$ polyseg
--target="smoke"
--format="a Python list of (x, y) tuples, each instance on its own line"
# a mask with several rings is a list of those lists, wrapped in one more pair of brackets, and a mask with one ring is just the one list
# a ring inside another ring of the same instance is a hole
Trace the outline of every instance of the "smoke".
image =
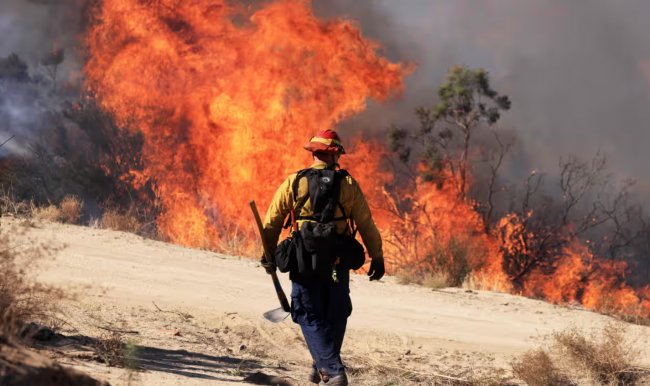
[[(5, 58), (14, 53), (29, 67), (29, 82), (15, 82), (5, 79), (0, 79), (0, 141), (14, 134), (16, 138), (3, 147), (2, 151), (20, 152), (25, 149), (26, 144), (33, 140), (33, 136), (51, 127), (51, 114), (56, 113), (61, 109), (63, 102), (74, 99), (78, 93), (71, 87), (81, 70), (81, 64), (76, 54), (82, 19), (81, 2), (74, 0), (1, 0), (0, 8), (0, 58)], [(51, 71), (42, 64), (43, 57), (55, 50), (63, 50), (64, 59), (57, 67), (56, 84), (54, 84)]]
[[(608, 155), (610, 167), (620, 175), (650, 181), (649, 157), (646, 147), (650, 142), (650, 108), (650, 41), (646, 38), (650, 32), (645, 16), (650, 13), (650, 3), (644, 0), (569, 2), (562, 0), (410, 0), (406, 3), (387, 0), (312, 0), (316, 15), (324, 17), (348, 17), (357, 21), (365, 35), (381, 44), (387, 57), (394, 61), (404, 60), (416, 63), (419, 68), (407, 79), (405, 91), (401, 98), (381, 106), (370, 105), (367, 111), (343, 123), (344, 130), (382, 131), (392, 124), (415, 126), (414, 106), (435, 104), (437, 87), (442, 83), (448, 68), (458, 63), (490, 70), (496, 90), (511, 96), (514, 108), (502, 120), (502, 126), (516, 129), (519, 134), (519, 169), (513, 172), (528, 173), (531, 168), (553, 171), (560, 156), (571, 154), (587, 158), (600, 150)], [(80, 62), (75, 53), (82, 30), (83, 16), (81, 0), (2, 0), (0, 8), (0, 58), (14, 52), (23, 57), (34, 73), (41, 55), (55, 47), (66, 49), (66, 57), (60, 68), (60, 79), (67, 79), (81, 70)], [(13, 106), (11, 116), (30, 121), (24, 106)], [(9, 129), (0, 127), (0, 133)]]
[(567, 2), (563, 0), (435, 0), (414, 0), (399, 2), (389, 0), (343, 1), (315, 1), (315, 9), (323, 16), (343, 15), (358, 20), (364, 35), (381, 42), (391, 60), (408, 60), (418, 63), (418, 70), (409, 77), (402, 100), (382, 106), (371, 106), (365, 113), (342, 125), (376, 131), (385, 129), (389, 124), (414, 125), (413, 107), (435, 103), (437, 86), (441, 84), (448, 68), (458, 63), (490, 71), (496, 89), (512, 98), (514, 107), (502, 120), (502, 126), (516, 128), (519, 138), (519, 157), (525, 158), (520, 174), (530, 173), (531, 168), (555, 173), (559, 157), (570, 154), (590, 159), (598, 150), (608, 155), (610, 168), (622, 177), (633, 177), (650, 182), (648, 146), (650, 142), (650, 42), (647, 38), (650, 32), (646, 17), (650, 12), (650, 2), (640, 0)]
[(72, 54), (78, 45), (78, 35), (81, 31), (82, 11), (81, 2), (76, 0), (3, 0), (0, 4), (0, 52), (0, 56), (6, 56), (11, 53), (15, 53), (19, 55), (31, 64), (36, 64), (43, 54), (55, 48), (63, 48), (70, 53), (65, 64), (66, 70), (79, 70), (79, 63)]

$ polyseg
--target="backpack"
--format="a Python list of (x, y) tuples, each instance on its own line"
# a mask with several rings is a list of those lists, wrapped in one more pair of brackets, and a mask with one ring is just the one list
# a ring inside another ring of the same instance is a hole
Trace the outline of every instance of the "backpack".
[[(298, 203), (295, 212), (297, 216), (296, 220), (310, 220), (303, 222), (299, 231), (292, 231), (291, 237), (281, 243), (276, 251), (276, 264), (281, 272), (289, 272), (305, 276), (314, 276), (322, 278), (333, 278), (336, 282), (335, 267), (338, 259), (341, 269), (354, 270), (359, 269), (365, 262), (365, 252), (362, 245), (355, 239), (356, 233), (353, 219), (346, 216), (345, 211), (339, 200), (341, 183), (349, 174), (346, 170), (324, 169), (306, 169), (299, 171), (292, 186), (294, 201)], [(308, 178), (308, 194), (298, 202), (298, 190), (301, 178)], [(335, 221), (349, 221), (348, 225), (351, 235), (337, 233)], [(313, 215), (309, 216), (302, 216), (301, 211), (309, 198), (312, 207)], [(336, 208), (340, 209), (343, 216), (335, 218)], [(283, 228), (288, 228), (292, 225), (290, 216)]]

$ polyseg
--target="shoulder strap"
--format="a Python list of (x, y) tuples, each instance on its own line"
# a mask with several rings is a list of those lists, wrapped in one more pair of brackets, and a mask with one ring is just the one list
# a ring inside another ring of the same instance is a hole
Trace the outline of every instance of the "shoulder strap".
[(309, 169), (305, 169), (298, 171), (295, 179), (292, 185), (292, 187), (294, 202), (297, 202), (299, 189), (299, 185), (300, 179), (309, 173), (312, 169), (308, 168)]
[[(292, 185), (292, 191), (294, 203), (298, 202), (298, 205), (294, 209), (297, 217), (300, 213), (308, 198), (310, 197), (308, 193), (299, 203), (298, 201), (299, 183), (301, 178), (305, 176), (309, 172), (313, 169), (309, 168), (308, 169), (304, 169), (297, 172), (296, 177)], [(291, 227), (291, 216), (287, 216), (287, 218), (283, 229), (287, 229)]]
[[(348, 218), (343, 207), (339, 201), (338, 203), (339, 207), (344, 217), (349, 221), (348, 225), (353, 238), (354, 236), (355, 238), (357, 231), (357, 229), (355, 225), (354, 220), (351, 215)], [(339, 186), (341, 184), (346, 177), (351, 176), (347, 170), (343, 169), (339, 169), (339, 172), (341, 177), (339, 182)]]

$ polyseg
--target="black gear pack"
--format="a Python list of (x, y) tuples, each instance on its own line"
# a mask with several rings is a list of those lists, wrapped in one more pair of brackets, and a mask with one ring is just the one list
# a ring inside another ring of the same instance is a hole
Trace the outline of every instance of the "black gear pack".
[[(292, 187), (294, 202), (298, 203), (295, 212), (297, 216), (296, 221), (304, 220), (299, 231), (292, 231), (290, 238), (283, 241), (277, 248), (275, 258), (278, 269), (282, 272), (289, 272), (293, 275), (314, 276), (325, 279), (331, 276), (336, 282), (335, 262), (340, 258), (338, 268), (358, 270), (365, 262), (365, 252), (363, 247), (355, 238), (356, 232), (353, 219), (346, 216), (345, 210), (339, 201), (341, 184), (349, 174), (346, 170), (322, 169), (309, 169), (299, 170)], [(349, 221), (348, 225), (350, 234), (337, 234), (335, 221)], [(307, 178), (308, 184), (308, 194), (299, 199), (298, 194), (299, 183), (301, 178)], [(301, 213), (308, 199), (311, 204), (313, 215), (304, 217)], [(292, 225), (290, 216), (283, 228), (288, 228)], [(336, 218), (335, 214), (338, 207), (343, 216)]]

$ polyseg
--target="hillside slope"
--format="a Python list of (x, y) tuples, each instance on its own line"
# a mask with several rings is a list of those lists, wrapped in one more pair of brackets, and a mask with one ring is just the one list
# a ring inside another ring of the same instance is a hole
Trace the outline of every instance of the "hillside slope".
[[(64, 285), (88, 285), (79, 303), (69, 307), (69, 316), (79, 330), (90, 335), (100, 330), (86, 330), (91, 325), (110, 324), (139, 330), (140, 343), (146, 346), (199, 353), (212, 348), (202, 340), (208, 332), (238, 331), (239, 341), (220, 341), (228, 352), (237, 351), (236, 343), (264, 346), (286, 365), (277, 364), (279, 374), (300, 379), (302, 369), (309, 365), (307, 350), (297, 343), (300, 339), (299, 329), (289, 319), (276, 326), (263, 320), (262, 313), (278, 306), (270, 279), (257, 264), (248, 260), (147, 240), (135, 235), (92, 228), (47, 224), (31, 230), (31, 237), (54, 244), (67, 244), (59, 256), (42, 274), (43, 280)], [(345, 355), (350, 358), (361, 352), (376, 354), (376, 358), (403, 354), (409, 351), (439, 370), (452, 369), (469, 360), (478, 364), (505, 367), (512, 357), (533, 346), (528, 338), (573, 324), (586, 327), (602, 326), (612, 319), (591, 312), (567, 309), (535, 300), (499, 293), (450, 289), (436, 291), (422, 287), (398, 285), (392, 278), (372, 283), (364, 276), (352, 275), (351, 291), (354, 309), (345, 346)], [(204, 368), (193, 366), (172, 371), (161, 366), (141, 375), (144, 384), (195, 384), (222, 379)], [(121, 384), (115, 373), (95, 367), (90, 372), (99, 372), (114, 384)], [(170, 337), (158, 331), (163, 328), (181, 329), (182, 337)], [(286, 275), (281, 275), (285, 292), (290, 293), (290, 283)], [(632, 327), (646, 334), (646, 328)], [(188, 313), (192, 318), (178, 317)]]

